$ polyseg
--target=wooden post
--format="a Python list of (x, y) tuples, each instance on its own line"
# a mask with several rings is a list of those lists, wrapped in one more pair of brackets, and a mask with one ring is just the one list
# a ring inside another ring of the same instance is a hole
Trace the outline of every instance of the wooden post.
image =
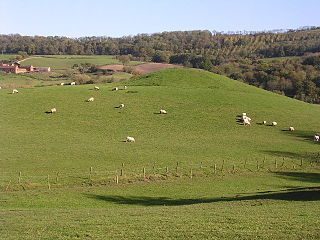
[(265, 167), (266, 157), (264, 157), (263, 164), (263, 169)]
[(176, 166), (176, 174), (178, 174), (178, 167), (179, 163), (177, 161)]
[(246, 170), (247, 160), (247, 159), (245, 159), (244, 167)]
[(145, 180), (146, 176), (146, 170), (147, 169), (143, 168), (143, 177)]
[(221, 166), (221, 171), (223, 171), (225, 162), (225, 160), (223, 160), (222, 167)]
[(124, 163), (122, 163), (122, 168), (124, 168)]
[(18, 182), (20, 185), (21, 181), (21, 176), (22, 174), (20, 170), (19, 175)]
[(275, 168), (277, 168), (277, 158), (275, 161)]
[(192, 180), (193, 175), (192, 168), (190, 171), (190, 177)]
[(123, 176), (123, 169), (121, 169), (120, 172), (120, 176)]
[(300, 164), (301, 168), (303, 165), (303, 159), (301, 159)]
[(166, 174), (170, 173), (169, 172), (168, 167), (166, 167)]
[(56, 175), (56, 183), (58, 183), (59, 177), (59, 172), (57, 172)]
[(47, 178), (48, 190), (51, 190), (50, 180), (50, 176), (48, 174)]
[(153, 166), (153, 175), (155, 175), (155, 166)]
[(117, 173), (116, 178), (116, 184), (120, 183), (119, 182), (119, 177)]
[(257, 159), (257, 169), (259, 172), (259, 161)]
[(217, 167), (216, 163), (215, 165), (214, 163), (214, 173), (216, 173)]
[(90, 171), (89, 176), (90, 182), (92, 179), (92, 175), (93, 169), (94, 168), (90, 167)]
[(233, 174), (235, 171), (235, 164), (233, 164)]

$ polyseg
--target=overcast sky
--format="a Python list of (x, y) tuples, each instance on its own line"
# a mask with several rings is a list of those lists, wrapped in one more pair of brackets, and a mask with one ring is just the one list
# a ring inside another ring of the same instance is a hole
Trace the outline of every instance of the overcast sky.
[(10, 34), (17, 33), (21, 35), (62, 36), (74, 37), (93, 36), (104, 36), (117, 37), (147, 33), (154, 33), (166, 31), (195, 30), (237, 31), (241, 30), (256, 31), (279, 29), (294, 29), (304, 26), (320, 26), (319, 12), (320, 8), (320, 0), (191, 0), (120, 0), (116, 1), (100, 0), (0, 0), (0, 34)]

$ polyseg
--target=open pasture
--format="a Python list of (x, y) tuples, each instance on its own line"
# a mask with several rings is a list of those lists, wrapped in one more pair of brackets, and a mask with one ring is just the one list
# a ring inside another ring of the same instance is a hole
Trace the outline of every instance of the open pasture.
[[(6, 239), (68, 239), (103, 239), (107, 238), (128, 239), (311, 239), (319, 239), (319, 143), (313, 141), (313, 135), (319, 131), (318, 117), (320, 113), (319, 107), (275, 94), (214, 74), (195, 69), (168, 69), (124, 82), (107, 85), (99, 84), (100, 91), (93, 90), (94, 85), (66, 86), (26, 89), (19, 89), (19, 94), (14, 95), (0, 90), (1, 115), (0, 124), (1, 145), (0, 152), (0, 219), (4, 227), (0, 231)], [(251, 126), (244, 126), (236, 120), (243, 111), (252, 118)], [(136, 143), (124, 143), (126, 136), (134, 136)], [(54, 106), (58, 112), (53, 114), (46, 113)], [(276, 127), (268, 126), (273, 121), (279, 122)], [(167, 114), (158, 114), (160, 109), (166, 109)], [(296, 131), (288, 132), (289, 126), (294, 126)], [(90, 97), (94, 97), (94, 102), (85, 102)], [(119, 87), (119, 91), (111, 91), (112, 87)], [(121, 103), (125, 104), (124, 108), (117, 108)], [(267, 125), (260, 125), (266, 119)], [(114, 180), (118, 175), (119, 184)], [(154, 165), (157, 173), (152, 173)], [(123, 85), (129, 86), (125, 91)]]

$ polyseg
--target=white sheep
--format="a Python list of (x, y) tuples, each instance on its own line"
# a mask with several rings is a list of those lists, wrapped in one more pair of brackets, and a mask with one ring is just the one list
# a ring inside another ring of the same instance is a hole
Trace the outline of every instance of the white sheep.
[[(251, 119), (249, 118), (244, 118), (243, 123), (243, 125), (251, 125), (250, 121)], [(249, 119), (250, 119), (250, 120), (249, 120)]]
[(133, 137), (127, 136), (126, 138), (126, 142), (135, 142), (135, 139)]
[(262, 123), (264, 124), (262, 125), (266, 125), (267, 123), (268, 122), (264, 120)]
[(62, 86), (66, 83), (60, 83), (61, 87)]
[(272, 122), (272, 126), (277, 126), (277, 122)]
[(123, 104), (121, 104), (117, 107), (120, 108), (124, 108), (126, 106)]
[(12, 92), (12, 94), (16, 94), (19, 93), (17, 89), (13, 89)]
[(1, 85), (0, 87), (0, 91), (2, 89)]
[(113, 89), (112, 87), (112, 91), (118, 91), (119, 90), (118, 87), (114, 87)]
[(127, 86), (124, 86), (124, 90), (127, 90)]
[(289, 127), (289, 131), (295, 131), (294, 127), (290, 126), (292, 127)]
[(314, 141), (319, 141), (320, 137), (320, 134), (318, 133), (317, 132), (314, 136)]
[(70, 85), (76, 85), (76, 83), (75, 82), (71, 82)]
[(242, 113), (242, 117), (246, 116), (247, 114), (246, 113)]
[(53, 108), (49, 111), (52, 113), (56, 113), (57, 112), (56, 108)]
[(158, 112), (161, 114), (167, 114), (167, 111), (162, 109)]
[(97, 85), (96, 87), (95, 85), (94, 90), (100, 90), (100, 89)]
[(93, 102), (94, 100), (94, 98), (92, 97), (88, 99), (87, 98), (87, 102)]

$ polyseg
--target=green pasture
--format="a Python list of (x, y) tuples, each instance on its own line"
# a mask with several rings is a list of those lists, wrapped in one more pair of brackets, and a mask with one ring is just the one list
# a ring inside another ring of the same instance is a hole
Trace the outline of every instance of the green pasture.
[[(70, 69), (75, 64), (85, 63), (89, 63), (98, 65), (117, 64), (121, 64), (121, 62), (114, 57), (116, 56), (104, 55), (93, 55), (95, 56), (89, 55), (45, 55), (41, 56), (32, 56), (32, 58), (26, 60), (21, 62), (22, 65), (32, 65), (38, 67), (51, 67), (52, 71), (59, 70), (63, 70)], [(131, 65), (141, 64), (143, 62), (131, 61), (130, 64)]]
[[(319, 143), (313, 141), (313, 135), (319, 131), (318, 117), (320, 113), (319, 106), (306, 103), (272, 93), (208, 72), (192, 69), (169, 69), (122, 82), (107, 84), (98, 84), (100, 91), (93, 91), (94, 85), (60, 86), (20, 89), (18, 94), (10, 94), (6, 91), (0, 90), (1, 117), (0, 122), (0, 219), (2, 225), (0, 235), (5, 239), (319, 239), (319, 180)], [(244, 112), (253, 119), (251, 126), (243, 126), (238, 120), (238, 115)], [(262, 120), (279, 122), (277, 127), (261, 125)], [(136, 143), (125, 143), (125, 136), (134, 136)], [(160, 109), (167, 109), (168, 115), (157, 114)], [(54, 106), (57, 110), (56, 114), (46, 113)], [(288, 132), (289, 125), (295, 127), (296, 131)], [(90, 97), (95, 97), (95, 102), (85, 102)], [(126, 104), (124, 109), (115, 108), (122, 103)], [(110, 90), (117, 85), (118, 91)]]
[(18, 55), (12, 54), (0, 54), (0, 61), (4, 60), (8, 60), (13, 59)]

